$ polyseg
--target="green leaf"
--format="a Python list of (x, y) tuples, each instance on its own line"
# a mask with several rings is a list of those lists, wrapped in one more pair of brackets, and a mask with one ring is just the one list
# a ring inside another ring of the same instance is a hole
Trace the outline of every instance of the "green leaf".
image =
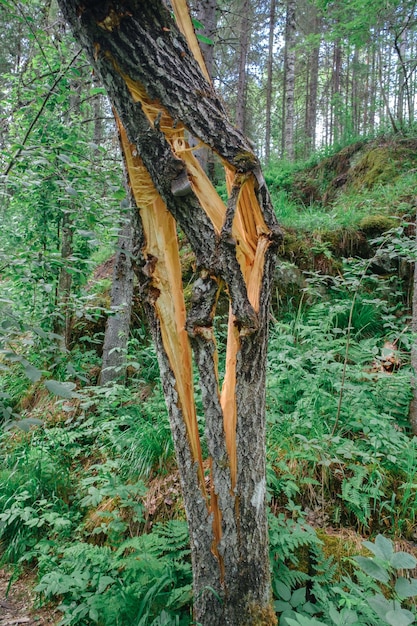
[(417, 579), (413, 578), (409, 579), (401, 577), (396, 580), (395, 586), (395, 590), (398, 595), (403, 598), (407, 598), (412, 597), (417, 595)]
[(282, 613), (285, 611), (291, 610), (291, 606), (289, 602), (278, 600), (274, 602), (274, 608), (276, 613)]
[(374, 543), (369, 541), (364, 541), (363, 546), (370, 550), (375, 556), (380, 558), (389, 562), (394, 552), (393, 543), (390, 539), (385, 538), (383, 535), (379, 534), (376, 538)]
[(95, 607), (91, 607), (89, 611), (89, 618), (94, 622), (98, 622), (99, 618), (99, 615), (97, 610)]
[(394, 608), (394, 604), (392, 601), (388, 601), (382, 594), (375, 594), (374, 596), (367, 598), (369, 606), (373, 609), (380, 619), (385, 620), (385, 615)]
[(197, 33), (196, 34), (197, 38), (199, 41), (208, 45), (213, 45), (213, 41), (209, 38), (201, 34)]
[(358, 623), (358, 617), (357, 612), (347, 608), (343, 608), (341, 612), (341, 620), (342, 618), (341, 624), (343, 624), (343, 626), (350, 626)]
[(278, 596), (283, 600), (288, 602), (290, 600), (291, 596), (291, 591), (290, 587), (279, 581), (274, 581), (274, 588), (277, 596)]
[(116, 190), (115, 190), (113, 194), (116, 199), (118, 200), (122, 200), (125, 198), (126, 194), (124, 188), (120, 188)]
[(340, 623), (340, 614), (333, 603), (329, 603), (329, 616), (334, 624), (339, 625)]
[(101, 94), (105, 95), (106, 93), (105, 89), (101, 87), (93, 87), (95, 88), (90, 88), (89, 93), (91, 95), (96, 95)]
[(291, 607), (295, 608), (306, 601), (306, 589), (307, 588), (303, 587), (302, 588), (295, 590), (291, 597), (290, 601)]
[(29, 432), (30, 428), (33, 426), (43, 425), (43, 421), (39, 419), (30, 417), (32, 418), (27, 418), (16, 420), (9, 422), (4, 426), (4, 430), (10, 430), (13, 428), (17, 428), (25, 432)]
[(62, 154), (58, 154), (57, 157), (59, 159), (63, 162), (67, 164), (71, 164), (71, 162), (70, 158), (66, 155), (61, 153)]
[(73, 389), (76, 387), (75, 383), (67, 382), (69, 383), (62, 383), (58, 381), (54, 380), (46, 380), (45, 383), (46, 388), (53, 394), (63, 398), (68, 399), (74, 397)]
[(401, 551), (393, 554), (392, 559), (391, 557), (390, 563), (394, 568), (399, 569), (413, 569), (417, 566), (417, 562), (416, 558), (412, 555), (406, 552)]
[(40, 380), (42, 373), (40, 370), (29, 363), (23, 364), (23, 368), (26, 376), (34, 383)]
[(319, 621), (313, 618), (307, 617), (301, 615), (297, 615), (297, 619), (295, 620), (291, 618), (286, 618), (286, 619), (288, 626), (328, 626), (323, 622)]
[(97, 593), (99, 594), (103, 593), (108, 586), (115, 582), (115, 579), (110, 576), (101, 576), (99, 580), (99, 583), (97, 589)]
[(399, 609), (391, 610), (385, 615), (385, 619), (387, 623), (391, 626), (407, 626), (415, 622), (414, 616), (411, 612), (401, 608)]
[(204, 29), (204, 25), (198, 20), (196, 18), (192, 18), (192, 22), (194, 27), (196, 30), (200, 30)]
[(364, 572), (372, 578), (386, 584), (388, 583), (390, 578), (388, 572), (371, 558), (358, 556), (353, 558), (358, 564)]

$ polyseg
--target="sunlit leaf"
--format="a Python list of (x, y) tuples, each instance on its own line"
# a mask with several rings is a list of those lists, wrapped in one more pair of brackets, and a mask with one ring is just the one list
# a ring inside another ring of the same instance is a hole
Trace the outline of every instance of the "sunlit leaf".
[(76, 386), (75, 383), (69, 382), (64, 383), (54, 380), (45, 380), (45, 385), (49, 391), (53, 394), (63, 398), (69, 399), (75, 396), (73, 391)]

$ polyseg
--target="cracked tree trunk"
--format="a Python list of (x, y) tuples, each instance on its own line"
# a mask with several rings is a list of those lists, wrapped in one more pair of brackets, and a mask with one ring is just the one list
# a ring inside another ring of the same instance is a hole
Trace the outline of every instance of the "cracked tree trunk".
[[(60, 4), (79, 42), (87, 50), (114, 106), (130, 184), (141, 218), (142, 244), (136, 270), (144, 297), (154, 337), (175, 446), (189, 528), (193, 567), (195, 621), (205, 626), (272, 625), (277, 621), (271, 603), (265, 495), (265, 384), (268, 311), (276, 249), (281, 236), (258, 161), (245, 137), (231, 124), (210, 83), (191, 25), (185, 0), (172, 0), (176, 24), (161, 0), (98, 3), (94, 1), (60, 0)], [(224, 162), (230, 195), (225, 207), (185, 140), (185, 130), (211, 148)], [(230, 301), (225, 380), (219, 381), (217, 347), (213, 326), (219, 290), (224, 289)], [(184, 232), (195, 254), (199, 274), (189, 306), (185, 306), (177, 237), (178, 227)], [(200, 375), (209, 463), (203, 462), (194, 398), (192, 354)]]

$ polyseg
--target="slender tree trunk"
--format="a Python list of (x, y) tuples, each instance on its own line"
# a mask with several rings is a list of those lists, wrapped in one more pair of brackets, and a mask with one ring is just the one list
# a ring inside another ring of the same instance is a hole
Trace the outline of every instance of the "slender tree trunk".
[[(355, 46), (352, 60), (351, 79), (351, 129), (354, 135), (359, 134), (359, 127), (360, 111), (362, 110), (364, 118), (366, 115), (366, 86), (360, 85), (360, 81), (358, 80), (359, 60), (359, 50), (357, 46)], [(362, 108), (360, 101), (360, 94), (362, 94)]]
[(334, 44), (333, 55), (332, 87), (332, 142), (340, 140), (342, 131), (341, 110), (341, 75), (342, 53), (341, 43), (338, 39)]
[[(389, 78), (384, 79), (383, 70), (383, 62), (382, 55), (380, 50), (378, 50), (379, 77), (380, 87), (380, 91), (385, 108), (384, 115), (382, 115), (382, 120), (386, 116), (390, 121), (394, 132), (398, 132), (399, 128), (392, 112), (389, 100)], [(388, 88), (386, 86), (388, 82)], [(390, 66), (390, 63), (387, 65)]]
[[(412, 376), (411, 380), (412, 394), (412, 399), (410, 405), (410, 409), (409, 413), (410, 423), (413, 434), (417, 436), (417, 262), (414, 262), (414, 269), (413, 293), (412, 308), (412, 322), (413, 342), (411, 352), (411, 358)], [(416, 216), (416, 225), (415, 229), (416, 243), (417, 245), (417, 214)]]
[(394, 46), (397, 56), (397, 62), (398, 66), (397, 70), (398, 78), (398, 90), (397, 113), (397, 117), (400, 127), (404, 126), (405, 117), (404, 110), (404, 105), (407, 104), (407, 109), (408, 123), (411, 124), (412, 118), (412, 111), (413, 107), (409, 82), (410, 74), (406, 60), (407, 38), (408, 29), (404, 29), (402, 32), (400, 37), (395, 38)]
[[(204, 59), (208, 74), (212, 79), (214, 76), (214, 44), (217, 28), (217, 17), (216, 13), (217, 5), (217, 0), (199, 0), (197, 8), (197, 13), (198, 19), (204, 27), (203, 35), (211, 40), (211, 44), (201, 41), (199, 43)], [(208, 174), (213, 181), (215, 173), (215, 161), (212, 152), (207, 148), (204, 147), (196, 151), (196, 155), (200, 162), (203, 168)]]
[[(319, 59), (320, 47), (318, 40), (312, 47), (309, 53), (308, 60), (308, 84), (306, 94), (306, 117), (305, 122), (306, 152), (306, 157), (314, 151), (316, 144), (317, 103), (318, 93)], [(321, 21), (317, 14), (317, 9), (313, 6), (309, 6), (309, 10), (313, 11), (312, 30), (312, 34), (317, 36), (320, 32)]]
[(275, 24), (276, 6), (276, 0), (270, 0), (269, 23), (268, 53), (267, 66), (266, 100), (266, 109), (265, 114), (266, 118), (265, 135), (265, 161), (267, 165), (270, 159), (271, 141), (271, 118), (273, 82), (273, 65), (274, 43)]
[(236, 126), (243, 134), (246, 129), (246, 111), (247, 89), (247, 66), (250, 38), (250, 23), (249, 18), (250, 4), (250, 0), (243, 0), (242, 7), (242, 11), (240, 25), (239, 50), (238, 82), (237, 89), (236, 114)]
[(293, 162), (295, 155), (294, 135), (295, 129), (295, 46), (296, 24), (296, 4), (295, 0), (287, 0), (287, 6), (285, 36), (284, 71), (284, 109), (283, 132), (283, 155)]
[[(265, 497), (265, 383), (268, 311), (276, 248), (281, 238), (259, 163), (248, 142), (229, 120), (209, 82), (204, 78), (201, 62), (197, 62), (191, 22), (184, 17), (184, 0), (172, 0), (177, 19), (187, 37), (188, 46), (161, 0), (131, 0), (127, 3), (58, 0), (79, 42), (87, 49), (117, 111), (121, 140), (132, 190), (141, 215), (142, 233), (141, 258), (136, 269), (144, 294), (154, 336), (175, 446), (190, 534), (193, 569), (195, 620), (205, 626), (275, 625), (276, 619), (271, 603)], [(213, 149), (226, 164), (230, 198), (225, 207), (185, 142), (184, 128)], [(218, 377), (216, 341), (213, 328), (218, 292), (225, 283), (230, 301), (230, 310), (225, 379), (222, 388)], [(199, 276), (194, 285), (190, 311), (185, 310), (177, 237), (177, 225), (185, 233), (195, 253)], [(209, 489), (206, 484), (194, 399), (191, 343), (199, 372), (211, 472)]]
[[(358, 89), (355, 83), (356, 81), (356, 71), (353, 80), (354, 80), (353, 87), (353, 96), (358, 102), (356, 107), (355, 120), (355, 124), (356, 132), (359, 133), (363, 130), (365, 134), (368, 129), (371, 130), (371, 117), (372, 97), (371, 93), (374, 73), (374, 69), (371, 56), (370, 45), (373, 49), (372, 42), (366, 49), (364, 53), (366, 62), (366, 76), (364, 90), (364, 97), (363, 108), (362, 123), (361, 125), (360, 104), (358, 97)], [(360, 53), (359, 55), (359, 63), (360, 61)]]
[(71, 336), (71, 309), (70, 304), (72, 277), (68, 267), (68, 263), (73, 251), (73, 235), (71, 213), (68, 211), (63, 212), (61, 227), (61, 264), (56, 292), (57, 315), (55, 319), (54, 328), (54, 332), (62, 338), (58, 340), (60, 347), (63, 351), (69, 348)]
[[(103, 97), (101, 94), (97, 94), (93, 100), (93, 113), (94, 121), (93, 140), (97, 147), (101, 146), (103, 141), (103, 112), (102, 101)], [(95, 78), (93, 84), (96, 88), (97, 84), (97, 81)]]
[(104, 339), (101, 374), (99, 384), (104, 385), (117, 380), (124, 380), (126, 373), (126, 354), (129, 335), (133, 293), (133, 252), (135, 232), (132, 213), (137, 209), (129, 206), (128, 212), (123, 218), (118, 238), (113, 275), (111, 294), (111, 309), (112, 313), (107, 320)]
[(372, 52), (371, 50), (372, 57), (369, 82), (370, 82), (369, 93), (369, 128), (372, 133), (375, 128), (376, 99), (378, 78), (377, 75), (377, 63), (375, 46), (372, 42)]
[(217, 20), (216, 16), (217, 0), (199, 0), (197, 10), (198, 19), (204, 27), (202, 34), (213, 42), (212, 45), (201, 40), (199, 43), (202, 52), (209, 76), (213, 78), (214, 72), (214, 44), (217, 28)]

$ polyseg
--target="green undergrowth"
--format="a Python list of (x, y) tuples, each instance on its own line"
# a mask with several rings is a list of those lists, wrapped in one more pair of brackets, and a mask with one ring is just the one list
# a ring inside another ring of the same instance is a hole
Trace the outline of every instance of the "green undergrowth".
[[(372, 273), (372, 260), (364, 261), (346, 261), (340, 279), (309, 274), (298, 309), (287, 306), (276, 312), (280, 317), (271, 325), (267, 398), (268, 430), (268, 488), (270, 511), (270, 545), (275, 607), (283, 626), (353, 625), (413, 623), (416, 586), (411, 570), (417, 508), (417, 445), (408, 428), (410, 370), (408, 358), (412, 337), (407, 327), (407, 313), (399, 285)], [(176, 502), (155, 514), (153, 481), (163, 490), (163, 480), (173, 469), (173, 448), (161, 390), (152, 375), (138, 386), (83, 387), (74, 401), (62, 400), (43, 425), (26, 431), (11, 429), (1, 435), (0, 543), (2, 564), (13, 564), (16, 575), (27, 566), (38, 568), (38, 603), (56, 602), (62, 614), (61, 624), (76, 626), (131, 624), (156, 625), (191, 624), (191, 564), (184, 513)], [(398, 254), (397, 230), (383, 243), (385, 253)], [(136, 344), (138, 362), (152, 360), (147, 344)], [(372, 545), (384, 546), (384, 555), (378, 552), (372, 556)], [(162, 498), (168, 504), (173, 497), (168, 491)], [(407, 254), (408, 239), (403, 239), (403, 255)], [(395, 541), (406, 547), (399, 551)]]
[(382, 137), (370, 141), (362, 140), (345, 147), (318, 162), (287, 164), (278, 163), (270, 165), (265, 174), (278, 219), (284, 227), (303, 232), (321, 231), (354, 230), (361, 229), (361, 221), (370, 215), (393, 216), (415, 216), (415, 201), (411, 190), (416, 187), (417, 177), (416, 140), (412, 138), (392, 137)]
[[(267, 469), (272, 587), (280, 626), (370, 626), (411, 624), (416, 621), (415, 541), (417, 520), (417, 441), (410, 433), (408, 419), (410, 396), (410, 272), (415, 256), (409, 189), (416, 181), (414, 172), (399, 168), (396, 180), (373, 182), (365, 192), (360, 185), (345, 185), (343, 196), (336, 194), (328, 205), (321, 199), (303, 208), (291, 188), (296, 180), (306, 180), (307, 169), (289, 167), (268, 182), (293, 228), (287, 229), (283, 249), (287, 253), (277, 268), (269, 347), (267, 394)], [(37, 602), (58, 605), (63, 626), (183, 626), (192, 624), (191, 559), (168, 418), (158, 375), (156, 356), (144, 326), (135, 329), (128, 346), (128, 382), (102, 388), (94, 385), (101, 359), (93, 345), (100, 337), (80, 338), (70, 354), (52, 357), (51, 335), (37, 333), (28, 325), (3, 323), (0, 328), (8, 350), (2, 354), (1, 377), (5, 426), (0, 434), (0, 565), (9, 566), (14, 577), (28, 567), (37, 569)], [(365, 157), (366, 142), (340, 154), (327, 154), (328, 164), (310, 163), (307, 175), (319, 177), (322, 195), (347, 162), (356, 167)], [(219, 319), (215, 337), (224, 338), (226, 318)], [(220, 353), (220, 372), (225, 359)]]

